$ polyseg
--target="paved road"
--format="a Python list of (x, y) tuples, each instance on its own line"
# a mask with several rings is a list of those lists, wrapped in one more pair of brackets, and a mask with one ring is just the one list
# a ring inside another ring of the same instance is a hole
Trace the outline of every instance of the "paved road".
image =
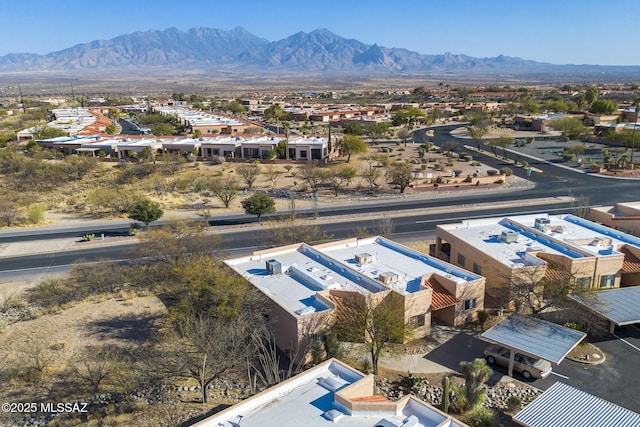
[[(393, 218), (394, 229), (392, 238), (402, 241), (407, 241), (434, 238), (436, 224), (455, 222), (477, 218), (509, 214), (557, 212), (566, 212), (570, 210), (570, 205), (565, 199), (550, 203), (546, 198), (544, 204), (513, 206), (507, 209), (503, 206), (492, 205), (475, 210), (471, 204), (457, 205), (450, 205), (449, 209), (438, 209), (434, 212), (410, 214)], [(103, 258), (118, 259), (135, 257), (135, 251), (131, 251), (135, 245), (128, 244), (123, 246), (113, 245), (66, 251), (56, 251), (52, 253), (0, 258), (0, 271), (54, 266), (70, 264), (79, 259), (92, 261)], [(221, 232), (223, 249), (238, 256), (269, 245), (263, 229), (251, 227), (247, 229)], [(321, 230), (337, 239), (352, 237), (357, 228), (366, 228), (374, 232), (378, 219), (365, 218), (348, 221), (318, 223)], [(70, 237), (80, 238), (82, 234), (75, 234), (78, 230), (68, 231)]]

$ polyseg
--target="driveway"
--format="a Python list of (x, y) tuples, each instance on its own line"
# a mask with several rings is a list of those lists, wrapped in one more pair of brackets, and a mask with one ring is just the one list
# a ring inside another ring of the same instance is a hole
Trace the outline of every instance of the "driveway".
[[(545, 379), (527, 381), (517, 373), (513, 378), (540, 389), (545, 390), (558, 381), (564, 382), (571, 385), (636, 412), (640, 413), (640, 328), (633, 326), (616, 329), (616, 336), (593, 343), (606, 353), (606, 361), (598, 365), (586, 365), (566, 359), (559, 365), (553, 367), (553, 373)], [(484, 349), (489, 343), (461, 331), (448, 341), (424, 356), (425, 359), (454, 371), (459, 371), (460, 361), (471, 361), (476, 358), (482, 358)], [(494, 374), (488, 382), (493, 384), (506, 378), (507, 368), (493, 365)]]

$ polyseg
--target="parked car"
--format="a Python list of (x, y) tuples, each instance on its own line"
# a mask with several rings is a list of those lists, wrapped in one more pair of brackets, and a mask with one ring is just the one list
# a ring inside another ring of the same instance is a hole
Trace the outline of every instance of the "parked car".
[[(532, 357), (523, 355), (516, 353), (514, 357), (514, 365), (513, 370), (521, 374), (526, 379), (534, 378), (538, 379), (545, 378), (551, 373), (552, 369), (551, 363), (542, 359), (536, 359)], [(510, 350), (495, 344), (487, 347), (484, 351), (484, 356), (489, 364), (496, 364), (501, 366), (508, 367)]]

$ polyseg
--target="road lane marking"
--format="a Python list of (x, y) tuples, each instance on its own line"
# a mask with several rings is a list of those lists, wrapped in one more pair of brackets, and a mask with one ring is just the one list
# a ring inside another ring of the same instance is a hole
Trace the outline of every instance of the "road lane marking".
[(618, 336), (615, 334), (613, 334), (614, 336), (637, 351), (639, 351), (640, 353), (640, 348), (631, 343), (623, 338)]
[(555, 375), (568, 380), (569, 378), (570, 377), (560, 374), (559, 374), (553, 371), (551, 371), (551, 374)]

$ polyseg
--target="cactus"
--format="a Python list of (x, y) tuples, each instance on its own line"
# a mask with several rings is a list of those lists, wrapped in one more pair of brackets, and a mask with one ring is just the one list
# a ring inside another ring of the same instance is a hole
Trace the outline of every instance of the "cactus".
[(449, 411), (450, 397), (450, 392), (452, 380), (449, 376), (445, 376), (442, 380), (442, 386), (443, 390), (442, 399), (442, 411), (446, 413), (450, 412)]

